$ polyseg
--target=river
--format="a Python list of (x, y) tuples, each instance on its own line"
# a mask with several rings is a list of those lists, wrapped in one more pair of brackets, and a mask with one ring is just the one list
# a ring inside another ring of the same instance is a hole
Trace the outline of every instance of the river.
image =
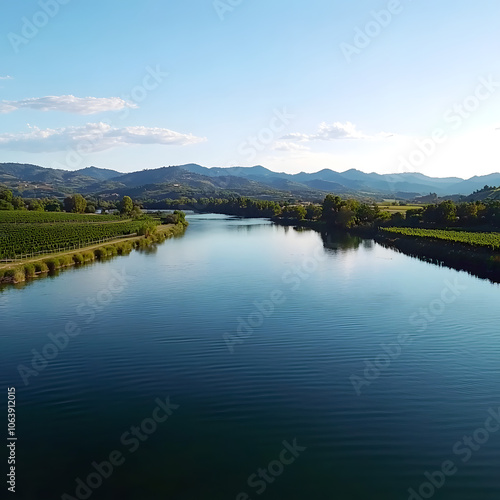
[(16, 388), (16, 490), (18, 499), (107, 499), (246, 500), (250, 499), (345, 500), (429, 498), (456, 500), (496, 500), (500, 492), (500, 371), (499, 286), (467, 274), (414, 259), (367, 240), (280, 227), (264, 220), (243, 220), (217, 215), (190, 215), (186, 234), (152, 249), (71, 270), (21, 286), (3, 288), (0, 293), (0, 325), (2, 405), (7, 405), (7, 387)]

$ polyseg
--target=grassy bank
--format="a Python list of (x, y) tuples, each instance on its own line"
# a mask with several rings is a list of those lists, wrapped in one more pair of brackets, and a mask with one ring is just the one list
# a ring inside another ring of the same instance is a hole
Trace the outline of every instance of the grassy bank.
[[(441, 238), (434, 238), (426, 233), (418, 236), (414, 234), (405, 234), (405, 231), (393, 231), (381, 230), (374, 236), (375, 241), (385, 246), (406, 254), (437, 265), (444, 265), (451, 268), (468, 272), (476, 276), (500, 283), (500, 254), (495, 244), (490, 243), (499, 235), (491, 234), (486, 239), (481, 234), (474, 240), (474, 233), (461, 232), (461, 236), (443, 233), (456, 233), (442, 231)], [(470, 236), (472, 243), (467, 241)]]
[(151, 234), (118, 239), (72, 251), (42, 255), (32, 259), (4, 264), (0, 264), (0, 284), (15, 284), (65, 268), (79, 265), (120, 255), (126, 255), (135, 249), (143, 249), (162, 242), (169, 238), (183, 234), (187, 227), (182, 223), (157, 226)]
[(500, 284), (500, 233), (462, 230), (429, 229), (401, 227), (376, 227), (372, 225), (361, 225), (350, 228), (343, 228), (329, 226), (324, 221), (296, 221), (274, 218), (275, 222), (282, 225), (291, 225), (316, 230), (325, 236), (332, 232), (342, 232), (367, 239), (372, 239), (386, 247), (430, 263), (468, 272), (477, 276)]

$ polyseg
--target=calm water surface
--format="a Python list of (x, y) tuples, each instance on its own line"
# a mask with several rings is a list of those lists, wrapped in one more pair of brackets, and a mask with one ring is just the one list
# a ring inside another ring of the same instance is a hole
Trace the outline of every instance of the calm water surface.
[[(240, 220), (217, 216), (191, 216), (187, 233), (152, 250), (69, 271), (17, 288), (5, 288), (0, 294), (0, 324), (2, 408), (6, 409), (6, 387), (17, 387), (17, 498), (24, 499), (94, 498), (99, 499), (223, 499), (401, 500), (410, 498), (409, 487), (428, 498), (456, 500), (498, 500), (500, 492), (500, 431), (493, 417), (488, 421), (490, 432), (482, 431), (491, 411), (500, 411), (500, 373), (499, 286), (456, 271), (431, 265), (356, 238), (329, 236), (277, 227), (263, 220)], [(94, 474), (89, 480), (97, 489), (76, 491), (78, 477), (83, 481), (116, 450), (124, 459), (105, 480)], [(161, 424), (151, 420), (159, 401), (170, 397), (169, 419)], [(454, 475), (434, 475), (435, 485), (422, 483), (447, 460), (453, 462)], [(19, 364), (30, 370), (37, 351), (53, 359), (35, 361), (36, 371), (19, 373)], [(49, 334), (64, 348), (51, 348)], [(297, 457), (282, 450), (295, 444)], [(64, 340), (64, 331), (79, 334)]]

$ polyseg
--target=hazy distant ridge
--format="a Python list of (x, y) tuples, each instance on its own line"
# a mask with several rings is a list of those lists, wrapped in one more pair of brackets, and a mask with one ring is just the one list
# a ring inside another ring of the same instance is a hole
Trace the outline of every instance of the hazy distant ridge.
[(96, 192), (116, 188), (137, 188), (142, 186), (175, 183), (192, 187), (209, 185), (217, 189), (237, 190), (243, 188), (257, 191), (270, 188), (293, 193), (315, 192), (322, 191), (342, 194), (355, 192), (363, 195), (426, 194), (433, 192), (441, 196), (457, 194), (467, 195), (487, 185), (500, 187), (500, 172), (482, 176), (476, 176), (466, 180), (457, 177), (443, 178), (434, 178), (418, 173), (379, 174), (373, 173), (368, 174), (354, 169), (341, 173), (328, 169), (313, 173), (286, 174), (274, 172), (262, 166), (247, 167), (209, 168), (194, 164), (158, 168), (126, 173), (92, 166), (76, 171), (59, 170), (28, 164), (0, 163), (0, 183), (10, 186), (23, 182), (51, 184), (60, 191), (66, 189), (79, 189), (83, 192)]

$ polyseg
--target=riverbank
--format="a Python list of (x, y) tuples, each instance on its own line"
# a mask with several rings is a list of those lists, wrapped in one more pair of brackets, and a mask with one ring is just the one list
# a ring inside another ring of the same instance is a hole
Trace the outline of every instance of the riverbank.
[(461, 271), (465, 271), (476, 276), (500, 284), (500, 252), (484, 248), (475, 247), (461, 243), (395, 235), (378, 231), (373, 239), (381, 245), (434, 264), (449, 267)]
[(273, 218), (274, 222), (281, 225), (312, 229), (323, 234), (327, 234), (332, 231), (341, 231), (351, 235), (367, 239), (372, 239), (383, 246), (430, 263), (441, 266), (446, 266), (459, 271), (465, 271), (480, 278), (489, 280), (496, 283), (500, 283), (500, 252), (484, 247), (471, 246), (464, 243), (402, 235), (383, 231), (383, 228), (379, 229), (371, 226), (355, 226), (349, 229), (331, 228), (323, 221), (302, 221)]
[(176, 224), (157, 225), (155, 233), (145, 236), (135, 236), (128, 238), (119, 238), (100, 244), (82, 248), (77, 250), (42, 255), (35, 258), (22, 261), (0, 264), (0, 284), (17, 284), (68, 267), (81, 265), (106, 258), (129, 254), (132, 250), (146, 248), (164, 241), (169, 238), (182, 235), (187, 226), (180, 222)]

